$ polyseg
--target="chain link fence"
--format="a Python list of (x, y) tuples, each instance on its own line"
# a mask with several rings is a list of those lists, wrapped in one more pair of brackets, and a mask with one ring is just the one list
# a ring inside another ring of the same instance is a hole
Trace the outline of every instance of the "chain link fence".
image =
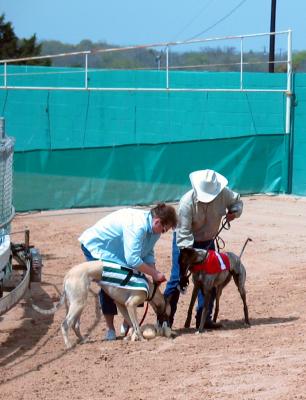
[(4, 120), (2, 117), (0, 120), (0, 192), (0, 283), (5, 278), (9, 276), (11, 272), (10, 257), (10, 235), (9, 237), (11, 221), (14, 215), (14, 209), (12, 205), (13, 185), (13, 163), (14, 139), (9, 137), (5, 136)]

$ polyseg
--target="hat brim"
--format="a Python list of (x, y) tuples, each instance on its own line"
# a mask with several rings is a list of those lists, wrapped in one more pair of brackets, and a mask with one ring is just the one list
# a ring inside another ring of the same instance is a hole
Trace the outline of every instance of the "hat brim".
[(196, 192), (197, 200), (204, 203), (209, 203), (215, 199), (221, 192), (223, 189), (225, 185), (223, 187), (214, 194), (209, 194), (198, 191), (196, 188), (194, 188)]
[(200, 189), (200, 182), (199, 175), (197, 174), (192, 173), (190, 174), (190, 178), (193, 188), (195, 191), (197, 198), (198, 201), (205, 203), (209, 203), (215, 199), (221, 192), (224, 188), (227, 185), (228, 181), (224, 176), (216, 172), (215, 172), (219, 184), (215, 192), (213, 193), (207, 193)]

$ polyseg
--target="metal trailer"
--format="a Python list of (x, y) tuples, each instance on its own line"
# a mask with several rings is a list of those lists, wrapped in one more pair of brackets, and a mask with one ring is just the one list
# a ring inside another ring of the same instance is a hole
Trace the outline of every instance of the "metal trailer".
[(15, 233), (11, 231), (11, 223), (15, 215), (15, 211), (12, 203), (13, 181), (13, 163), (14, 139), (5, 135), (5, 123), (4, 118), (0, 118), (0, 315), (5, 313), (17, 304), (20, 299), (23, 298), (32, 282), (41, 282), (41, 277), (42, 259), (38, 250), (32, 245), (30, 245), (30, 234), (29, 230), (24, 230), (24, 243), (19, 243), (11, 242), (11, 236)]

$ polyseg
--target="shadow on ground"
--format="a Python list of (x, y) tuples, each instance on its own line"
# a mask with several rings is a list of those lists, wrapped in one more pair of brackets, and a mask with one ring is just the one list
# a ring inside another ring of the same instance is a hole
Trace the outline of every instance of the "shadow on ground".
[[(300, 318), (292, 316), (290, 317), (278, 317), (258, 318), (250, 319), (251, 326), (264, 325), (279, 324), (283, 324), (293, 322)], [(221, 320), (223, 327), (219, 330), (229, 330), (244, 329), (248, 329), (251, 327), (244, 323), (244, 320), (236, 320), (232, 321), (228, 320)], [(177, 336), (192, 334), (196, 332), (195, 326), (190, 328), (184, 328), (174, 329)], [(213, 332), (213, 330), (205, 330), (208, 332)]]

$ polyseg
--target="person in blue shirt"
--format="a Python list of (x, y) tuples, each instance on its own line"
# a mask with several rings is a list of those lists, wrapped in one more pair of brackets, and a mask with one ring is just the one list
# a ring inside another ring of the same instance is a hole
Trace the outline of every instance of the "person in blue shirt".
[[(177, 223), (177, 216), (174, 207), (163, 203), (159, 203), (150, 210), (135, 209), (129, 208), (121, 209), (110, 214), (100, 220), (94, 225), (83, 232), (79, 239), (85, 258), (89, 261), (98, 259), (104, 261), (111, 262), (120, 266), (129, 267), (152, 277), (153, 281), (161, 282), (166, 280), (165, 275), (155, 268), (154, 246), (161, 234), (175, 228)], [(114, 317), (117, 313), (117, 309), (113, 300), (101, 289), (99, 294), (101, 307), (107, 325), (106, 340), (116, 340), (116, 335), (114, 324)]]

